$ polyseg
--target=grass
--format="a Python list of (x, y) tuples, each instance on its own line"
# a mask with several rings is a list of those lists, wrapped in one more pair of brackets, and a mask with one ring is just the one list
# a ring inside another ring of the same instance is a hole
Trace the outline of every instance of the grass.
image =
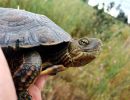
[[(90, 7), (80, 0), (45, 0), (21, 0), (20, 3), (20, 7), (29, 11), (46, 15), (47, 16), (65, 30), (70, 33), (73, 37), (77, 37), (88, 36), (97, 37), (102, 39), (104, 44), (102, 53), (99, 56), (99, 57), (89, 64), (83, 67), (79, 68), (70, 68), (67, 70), (61, 73), (59, 73), (55, 76), (50, 78), (47, 83), (44, 89), (44, 98), (46, 98), (46, 100), (129, 100), (130, 96), (130, 87), (129, 82), (130, 84), (130, 51), (129, 53), (130, 47), (129, 45), (130, 41), (130, 36), (129, 34), (130, 30), (129, 26), (125, 25), (118, 21), (114, 19), (114, 24), (111, 24), (107, 29), (107, 25), (105, 27), (102, 23), (100, 27), (95, 25), (95, 21), (98, 22), (97, 17), (95, 14), (95, 10)], [(11, 7), (16, 8), (17, 4), (16, 0), (0, 0), (0, 5), (4, 7)], [(103, 29), (101, 33), (93, 30), (99, 30)], [(107, 24), (108, 22), (113, 20), (108, 20)]]

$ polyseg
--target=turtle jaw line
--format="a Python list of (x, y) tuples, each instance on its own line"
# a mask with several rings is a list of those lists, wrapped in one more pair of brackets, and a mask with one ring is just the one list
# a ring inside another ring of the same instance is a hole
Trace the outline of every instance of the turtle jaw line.
[(89, 50), (86, 52), (87, 51), (83, 51), (84, 54), (88, 56), (95, 57), (95, 58), (100, 54), (101, 50), (99, 49), (95, 49), (93, 50)]
[(96, 52), (84, 52), (81, 51), (77, 52), (78, 53), (74, 56), (72, 58), (73, 63), (71, 64), (75, 67), (78, 67), (83, 66), (87, 64), (93, 60), (94, 59), (95, 59), (97, 54), (95, 55)]
[(91, 50), (83, 51), (84, 53), (93, 54), (94, 53), (95, 54), (99, 54), (101, 51), (101, 49), (95, 49)]
[(96, 57), (100, 54), (100, 51), (96, 50), (95, 51), (85, 52), (83, 52), (87, 54), (86, 55), (93, 57), (97, 58)]
[(89, 49), (80, 48), (82, 51), (83, 52), (90, 54), (90, 53), (93, 54), (94, 52), (94, 56), (95, 55), (99, 54), (102, 50), (101, 45), (98, 45), (100, 46), (96, 46), (95, 48), (87, 48)]

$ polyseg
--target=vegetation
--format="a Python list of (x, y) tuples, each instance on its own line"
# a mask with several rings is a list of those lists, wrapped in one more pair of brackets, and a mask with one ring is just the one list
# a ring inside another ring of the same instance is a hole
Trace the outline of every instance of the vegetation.
[[(70, 68), (63, 72), (59, 73), (55, 76), (51, 77), (50, 78), (47, 83), (43, 93), (43, 98), (47, 98), (44, 100), (129, 100), (130, 96), (130, 91), (129, 93), (130, 87), (130, 51), (129, 53), (130, 47), (130, 27), (102, 12), (92, 8), (86, 4), (83, 0), (30, 0), (19, 0), (20, 9), (24, 9), (33, 12), (43, 14), (47, 16), (69, 33), (74, 37), (80, 37), (84, 36), (95, 37), (102, 39), (103, 43), (103, 48), (102, 52), (97, 59), (84, 67), (78, 68)], [(18, 0), (0, 0), (0, 7), (10, 7), (17, 8)]]

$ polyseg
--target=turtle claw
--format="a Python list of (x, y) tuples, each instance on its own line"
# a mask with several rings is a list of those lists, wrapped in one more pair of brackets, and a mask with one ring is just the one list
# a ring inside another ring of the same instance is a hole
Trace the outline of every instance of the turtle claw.
[(20, 92), (18, 96), (18, 100), (32, 100), (32, 96), (27, 92), (29, 91), (24, 91)]

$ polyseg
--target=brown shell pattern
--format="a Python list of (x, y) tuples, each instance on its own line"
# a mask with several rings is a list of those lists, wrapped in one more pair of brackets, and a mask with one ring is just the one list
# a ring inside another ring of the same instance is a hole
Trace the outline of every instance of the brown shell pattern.
[(31, 47), (35, 46), (44, 45), (53, 45), (64, 42), (70, 42), (71, 40), (71, 36), (57, 25), (52, 21), (50, 19), (43, 15), (33, 13), (23, 10), (14, 9), (10, 8), (0, 8), (0, 46), (4, 47), (9, 46), (15, 47), (17, 41), (19, 42), (19, 46), (23, 48)]

